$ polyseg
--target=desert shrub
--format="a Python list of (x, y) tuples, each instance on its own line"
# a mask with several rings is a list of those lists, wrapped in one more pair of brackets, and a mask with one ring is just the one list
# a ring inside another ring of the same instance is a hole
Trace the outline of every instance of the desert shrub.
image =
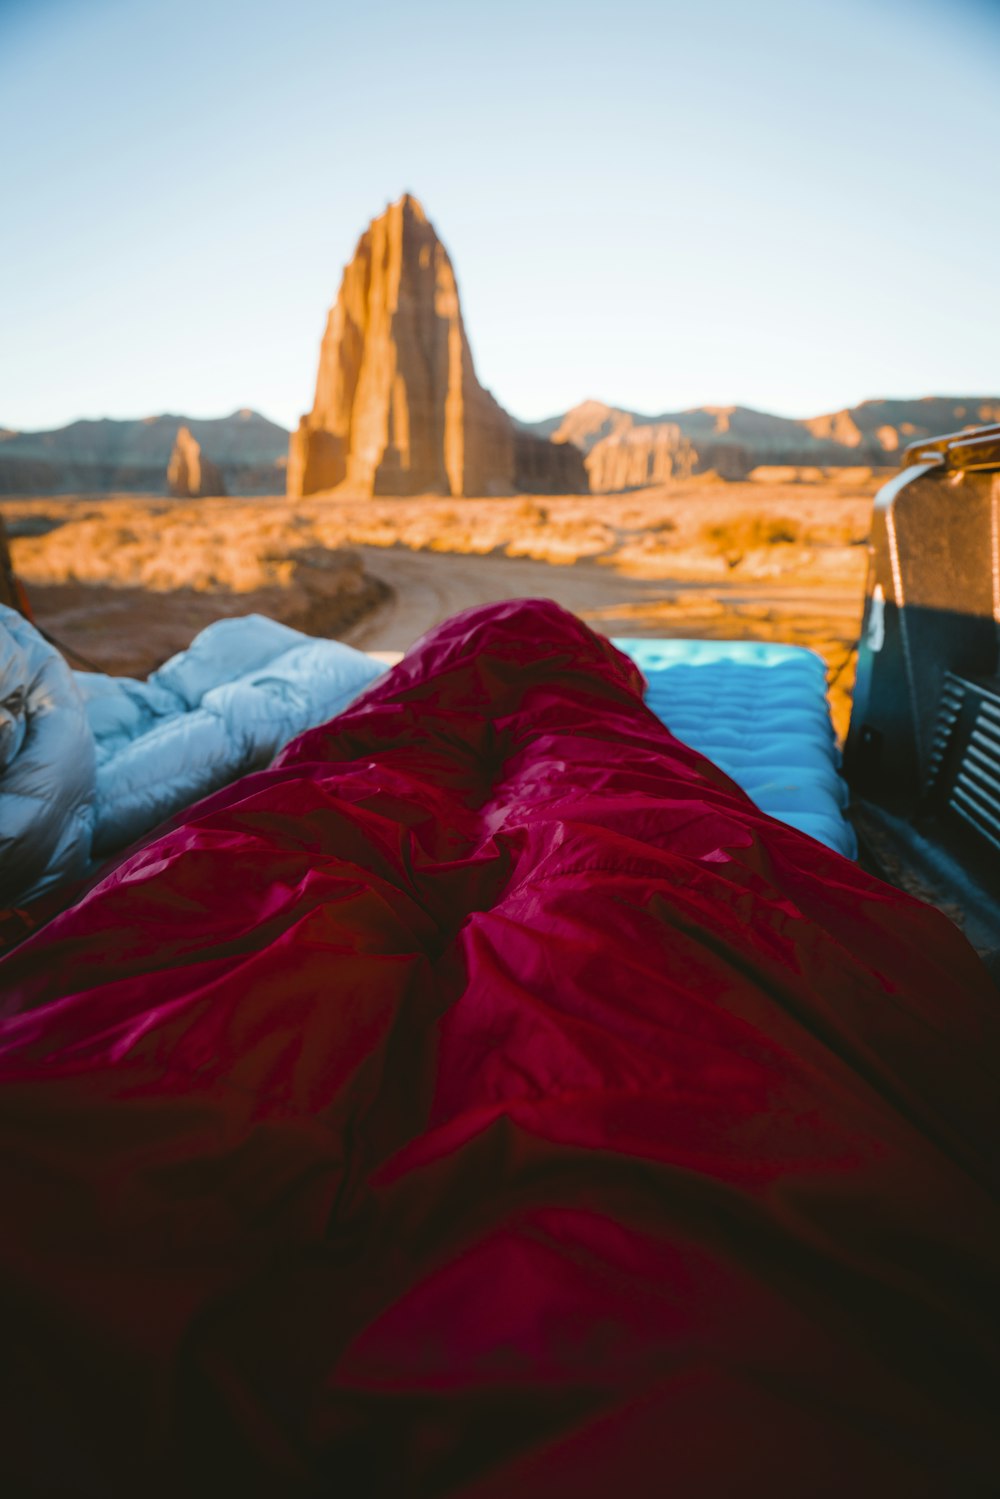
[(515, 513), (517, 519), (527, 524), (544, 525), (549, 521), (549, 512), (547, 508), (538, 504), (534, 500), (524, 499), (518, 506)]
[(763, 529), (765, 537), (764, 544), (770, 545), (779, 544), (795, 544), (802, 539), (800, 526), (796, 521), (783, 517), (777, 517), (763, 522)]
[(702, 539), (709, 549), (724, 556), (730, 567), (736, 567), (747, 553), (770, 546), (796, 543), (802, 539), (801, 527), (796, 521), (785, 517), (753, 516), (705, 525), (702, 529)]

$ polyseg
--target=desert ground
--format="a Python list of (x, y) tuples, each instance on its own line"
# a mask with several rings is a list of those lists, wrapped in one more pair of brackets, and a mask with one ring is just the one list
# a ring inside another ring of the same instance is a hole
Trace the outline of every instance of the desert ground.
[(551, 596), (604, 634), (784, 640), (814, 647), (827, 661), (835, 726), (846, 732), (863, 595), (872, 500), (882, 478), (869, 470), (815, 471), (759, 470), (743, 484), (702, 478), (624, 494), (470, 499), (321, 497), (176, 501), (142, 495), (6, 499), (2, 506), (16, 568), (26, 585), (37, 622), (62, 644), (73, 662), (120, 674), (146, 675), (214, 618), (263, 611), (315, 634), (333, 635), (368, 650), (403, 651), (429, 627), (458, 610), (483, 602), (525, 595)]

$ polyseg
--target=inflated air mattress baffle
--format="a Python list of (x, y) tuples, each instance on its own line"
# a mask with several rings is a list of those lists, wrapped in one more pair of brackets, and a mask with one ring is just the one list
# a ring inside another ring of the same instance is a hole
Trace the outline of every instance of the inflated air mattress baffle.
[(849, 793), (839, 770), (840, 756), (829, 714), (824, 661), (814, 652), (804, 647), (753, 641), (714, 641), (617, 638), (612, 642), (635, 662), (647, 680), (647, 704), (677, 737), (702, 753), (724, 770), (764, 812), (805, 832), (849, 858), (857, 857), (857, 837), (844, 815)]

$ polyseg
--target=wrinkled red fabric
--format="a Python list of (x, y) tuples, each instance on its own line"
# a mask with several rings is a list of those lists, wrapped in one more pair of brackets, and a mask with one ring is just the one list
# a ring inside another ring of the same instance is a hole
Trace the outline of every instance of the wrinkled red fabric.
[(674, 739), (643, 705), (635, 666), (554, 604), (532, 600), (473, 610), (436, 629), (346, 714), (294, 741), (271, 770), (247, 777), (174, 821), (1, 964), (0, 1474), (13, 1494), (454, 1496), (473, 1499), (688, 1495), (965, 1495), (997, 1490), (995, 1291), (996, 997), (965, 939), (942, 917), (756, 809), (719, 770)]

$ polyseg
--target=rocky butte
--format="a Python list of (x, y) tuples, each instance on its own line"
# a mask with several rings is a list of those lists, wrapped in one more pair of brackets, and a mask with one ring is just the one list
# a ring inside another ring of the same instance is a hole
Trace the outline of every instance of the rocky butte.
[(176, 497), (225, 496), (227, 492), (220, 470), (217, 465), (202, 455), (201, 446), (186, 426), (182, 426), (178, 431), (173, 450), (168, 463), (167, 476), (168, 493)]
[(322, 343), (314, 404), (290, 439), (287, 482), (288, 496), (301, 496), (338, 487), (366, 495), (407, 495), (431, 492), (458, 496), (501, 494), (523, 488), (538, 492), (585, 492), (588, 486), (581, 452), (573, 445), (521, 430), (477, 379), (461, 313), (456, 278), (449, 256), (419, 203), (408, 193), (368, 226), (346, 268)]
[(589, 400), (558, 416), (527, 425), (527, 430), (558, 443), (567, 441), (583, 451), (592, 492), (615, 492), (711, 471), (724, 480), (742, 480), (758, 465), (817, 467), (894, 466), (902, 449), (915, 439), (1000, 420), (1000, 400), (994, 397), (927, 397), (915, 400), (867, 400), (852, 408), (810, 419), (790, 419), (738, 406), (699, 407), (652, 417)]

